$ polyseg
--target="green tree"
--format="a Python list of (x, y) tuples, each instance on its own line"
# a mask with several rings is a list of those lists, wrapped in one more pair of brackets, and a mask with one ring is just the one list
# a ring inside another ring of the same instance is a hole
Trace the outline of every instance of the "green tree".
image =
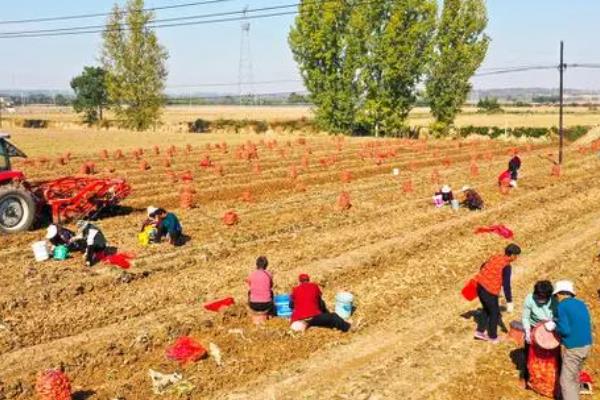
[(471, 88), (470, 79), (484, 60), (489, 44), (489, 38), (483, 33), (487, 25), (487, 14), (484, 0), (445, 0), (441, 17), (436, 34), (434, 51), (426, 83), (426, 90), (432, 113), (438, 123), (444, 126), (451, 124), (463, 105)]
[(499, 103), (497, 98), (486, 98), (480, 99), (478, 102), (477, 106), (480, 112), (491, 113), (496, 113), (501, 112), (503, 111)]
[(108, 106), (108, 94), (106, 84), (106, 71), (100, 67), (92, 67), (86, 66), (81, 74), (71, 80), (70, 85), (75, 94), (75, 98), (72, 104), (75, 111), (84, 114), (83, 121), (90, 125), (102, 120), (104, 108)]
[(363, 4), (358, 6), (352, 19), (350, 32), (360, 42), (362, 57), (365, 66), (360, 69), (361, 90), (364, 94), (364, 99), (359, 108), (359, 123), (366, 126), (378, 136), (382, 133), (388, 135), (394, 135), (407, 132), (405, 121), (417, 98), (416, 86), (424, 73), (431, 53), (432, 41), (435, 31), (437, 5), (435, 0), (384, 0), (371, 4)]
[(158, 42), (156, 34), (149, 26), (154, 16), (152, 12), (144, 11), (144, 0), (129, 0), (122, 10), (117, 4), (109, 17), (103, 36), (104, 42), (102, 57), (103, 66), (108, 71), (107, 84), (110, 101), (117, 116), (124, 127), (141, 131), (156, 125), (160, 121), (161, 109), (166, 100), (164, 93), (165, 83), (167, 75), (166, 62), (168, 55), (166, 51)]
[(314, 1), (301, 1), (298, 15), (289, 35), (289, 43), (307, 89), (316, 108), (315, 113), (317, 123), (324, 128), (334, 132), (346, 131), (352, 128), (359, 97), (356, 76), (356, 71), (360, 55), (353, 46), (349, 46), (347, 31), (348, 24), (353, 8), (354, 0), (340, 0)]

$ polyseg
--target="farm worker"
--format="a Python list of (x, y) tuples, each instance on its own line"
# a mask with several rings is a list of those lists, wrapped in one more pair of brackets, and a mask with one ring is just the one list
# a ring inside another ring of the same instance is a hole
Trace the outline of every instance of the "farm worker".
[(153, 206), (149, 206), (147, 209), (147, 218), (143, 221), (142, 226), (140, 232), (140, 237), (144, 236), (147, 237), (147, 241), (148, 243), (156, 241), (158, 231), (157, 229), (158, 221), (153, 216), (159, 209)]
[(511, 185), (511, 174), (510, 170), (505, 170), (498, 178), (498, 184), (499, 186), (510, 187)]
[(531, 333), (534, 327), (541, 323), (553, 320), (556, 313), (557, 302), (553, 297), (553, 287), (550, 281), (544, 280), (535, 283), (532, 294), (531, 292), (525, 297), (522, 318), (522, 323), (525, 334), (525, 356), (526, 362), (523, 379), (528, 382), (530, 375), (528, 369), (528, 364), (531, 340)]
[(292, 326), (296, 326), (301, 321), (308, 327), (312, 326), (338, 329), (343, 332), (347, 332), (350, 329), (351, 325), (335, 313), (328, 312), (326, 305), (323, 300), (321, 290), (317, 284), (310, 282), (310, 277), (306, 274), (299, 274), (299, 285), (294, 288), (290, 297), (290, 307), (292, 310), (291, 320)]
[(81, 239), (86, 244), (84, 257), (86, 266), (90, 267), (100, 260), (99, 254), (105, 252), (107, 245), (106, 238), (100, 229), (88, 221), (78, 221), (77, 224), (78, 231), (77, 240)]
[(453, 199), (454, 199), (451, 187), (448, 185), (443, 185), (440, 191), (436, 192), (435, 195), (441, 195), (442, 197), (442, 201), (446, 204), (450, 204)]
[(513, 187), (517, 187), (518, 172), (521, 166), (521, 159), (515, 154), (511, 159), (509, 162), (508, 167), (508, 171), (510, 171), (510, 185)]
[(483, 209), (484, 203), (480, 195), (473, 189), (468, 186), (464, 186), (461, 191), (464, 195), (464, 199), (462, 205), (470, 210), (474, 211), (475, 210), (479, 210)]
[(273, 299), (273, 293), (272, 289), (273, 285), (273, 278), (271, 273), (266, 270), (268, 266), (268, 259), (264, 256), (259, 256), (256, 261), (256, 268), (248, 277), (246, 281), (249, 288), (248, 296), (250, 310), (260, 313), (272, 313), (274, 308)]
[(561, 339), (562, 349), (562, 363), (560, 379), (560, 383), (563, 400), (574, 400), (579, 399), (579, 392), (580, 388), (579, 377), (583, 365), (591, 351), (592, 339), (591, 320), (589, 311), (585, 303), (575, 297), (575, 291), (573, 282), (566, 280), (557, 281), (554, 288), (554, 294), (558, 300), (557, 313), (554, 321), (545, 322), (546, 329), (550, 331), (556, 330)]
[(157, 242), (164, 236), (168, 236), (170, 244), (177, 246), (181, 245), (183, 236), (182, 227), (176, 215), (161, 208), (159, 208), (150, 215), (150, 217), (156, 219), (157, 223)]
[(66, 246), (69, 251), (81, 251), (85, 248), (85, 244), (75, 239), (75, 233), (68, 229), (61, 226), (54, 224), (48, 225), (46, 237), (50, 245), (50, 249), (53, 251), (55, 247), (60, 246)]
[(500, 317), (499, 295), (502, 288), (503, 288), (507, 304), (507, 310), (510, 314), (514, 309), (512, 301), (511, 278), (511, 274), (512, 270), (511, 263), (517, 259), (521, 252), (520, 247), (515, 244), (510, 244), (505, 249), (504, 255), (497, 255), (493, 256), (481, 266), (480, 272), (476, 275), (475, 280), (477, 283), (477, 293), (482, 306), (482, 317), (478, 322), (477, 330), (474, 336), (476, 339), (489, 341), (496, 344), (500, 341), (497, 335), (497, 329)]

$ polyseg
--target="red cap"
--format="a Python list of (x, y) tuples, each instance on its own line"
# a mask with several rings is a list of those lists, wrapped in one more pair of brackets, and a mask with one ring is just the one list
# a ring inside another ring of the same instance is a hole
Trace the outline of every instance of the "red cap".
[(309, 275), (305, 273), (303, 273), (299, 275), (299, 281), (301, 282), (305, 281), (309, 281), (310, 279)]

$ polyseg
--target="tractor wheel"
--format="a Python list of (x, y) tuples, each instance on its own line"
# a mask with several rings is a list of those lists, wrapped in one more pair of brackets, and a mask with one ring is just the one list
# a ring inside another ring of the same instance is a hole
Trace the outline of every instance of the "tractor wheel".
[(9, 234), (21, 232), (28, 230), (33, 225), (36, 213), (36, 205), (32, 195), (29, 191), (9, 185), (4, 187), (0, 186), (0, 232)]

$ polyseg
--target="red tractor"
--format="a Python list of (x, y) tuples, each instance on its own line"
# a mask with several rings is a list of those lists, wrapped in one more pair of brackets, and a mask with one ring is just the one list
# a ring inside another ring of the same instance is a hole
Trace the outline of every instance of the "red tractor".
[(27, 182), (23, 173), (11, 170), (11, 158), (18, 157), (26, 158), (25, 154), (8, 141), (9, 135), (0, 132), (0, 233), (15, 233), (25, 231), (31, 228), (35, 222), (44, 219), (44, 213), (49, 214), (54, 223), (66, 222), (78, 218), (93, 218), (106, 208), (115, 206), (130, 194), (131, 190), (130, 186), (122, 179), (101, 179), (84, 176), (80, 177), (66, 177), (52, 181), (38, 182)]

